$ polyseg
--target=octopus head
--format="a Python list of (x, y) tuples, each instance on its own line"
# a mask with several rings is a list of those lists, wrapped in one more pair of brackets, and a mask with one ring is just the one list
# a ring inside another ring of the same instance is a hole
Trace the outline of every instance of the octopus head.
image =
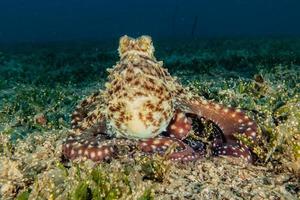
[(138, 38), (132, 38), (126, 35), (120, 38), (119, 47), (118, 51), (121, 58), (125, 55), (129, 53), (137, 53), (135, 52), (143, 53), (148, 56), (152, 58), (153, 58), (154, 50), (154, 48), (151, 37), (149, 36), (144, 36), (144, 35)]

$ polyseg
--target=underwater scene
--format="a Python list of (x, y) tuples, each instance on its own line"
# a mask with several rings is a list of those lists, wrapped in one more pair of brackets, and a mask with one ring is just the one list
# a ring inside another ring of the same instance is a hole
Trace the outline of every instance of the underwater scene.
[(219, 0), (111, 1), (92, 0), (84, 2), (77, 0), (28, 1), (18, 0), (8, 1), (2, 0), (0, 7), (0, 200), (99, 200), (128, 199), (138, 200), (167, 199), (278, 200), (300, 200), (300, 2), (296, 0), (283, 1), (241, 0), (223, 1)]

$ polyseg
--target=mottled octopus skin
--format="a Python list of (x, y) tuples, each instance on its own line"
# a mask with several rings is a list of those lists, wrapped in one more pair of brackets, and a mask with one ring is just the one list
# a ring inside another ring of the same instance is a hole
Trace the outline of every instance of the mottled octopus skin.
[[(253, 161), (252, 155), (248, 147), (236, 138), (234, 134), (241, 134), (255, 142), (257, 135), (257, 124), (239, 109), (229, 108), (192, 94), (181, 86), (163, 67), (163, 63), (156, 60), (151, 38), (147, 35), (134, 39), (124, 35), (120, 40), (119, 52), (120, 60), (113, 68), (108, 69), (109, 75), (105, 90), (96, 93), (83, 100), (75, 110), (72, 116), (72, 129), (68, 138), (64, 141), (62, 149), (64, 156), (69, 159), (75, 159), (81, 156), (97, 162), (114, 157), (117, 146), (122, 145), (122, 141), (115, 138), (125, 138), (136, 141), (135, 145), (145, 153), (165, 152), (171, 146), (175, 146), (176, 150), (168, 155), (170, 160), (189, 161), (203, 156), (205, 150), (201, 149), (196, 151), (182, 140), (188, 136), (192, 126), (192, 121), (186, 116), (187, 112), (214, 122), (222, 130), (225, 140), (214, 138), (212, 150), (214, 155), (225, 155), (242, 158), (249, 162)], [(166, 130), (167, 136), (163, 137), (159, 135)], [(104, 138), (105, 134), (112, 138)]]

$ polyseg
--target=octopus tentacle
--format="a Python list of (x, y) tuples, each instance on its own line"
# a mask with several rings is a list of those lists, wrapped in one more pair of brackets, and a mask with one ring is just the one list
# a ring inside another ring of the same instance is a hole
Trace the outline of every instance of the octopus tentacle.
[(228, 144), (228, 143), (219, 146), (213, 149), (213, 154), (216, 155), (229, 155), (235, 157), (240, 157), (244, 159), (246, 161), (250, 163), (254, 162), (253, 161), (252, 155), (249, 149), (246, 145), (240, 144)]
[(240, 134), (244, 135), (254, 142), (257, 140), (257, 124), (251, 119), (240, 109), (228, 108), (216, 103), (204, 100), (200, 98), (196, 98), (192, 100), (181, 100), (181, 106), (185, 108), (187, 112), (189, 112), (205, 118), (215, 123), (222, 131), (224, 135), (226, 141), (225, 145), (220, 142), (213, 143), (215, 155), (228, 155), (236, 157), (241, 157), (250, 162), (252, 162), (252, 156), (250, 151), (248, 147), (240, 142), (235, 136), (235, 134)]
[(63, 143), (62, 148), (64, 156), (69, 159), (74, 159), (80, 157), (85, 157), (94, 161), (100, 161), (111, 157), (114, 150), (112, 146), (110, 145), (103, 144), (103, 133), (107, 132), (106, 124), (106, 120), (100, 108), (98, 106), (91, 112), (86, 114), (87, 116), (83, 119), (77, 123), (76, 128), (70, 131), (71, 132), (67, 139)]
[(164, 153), (167, 148), (174, 144), (179, 146), (180, 150), (175, 152), (170, 153), (167, 157), (168, 159), (176, 161), (189, 161), (194, 160), (202, 155), (200, 153), (196, 153), (193, 149), (186, 144), (180, 140), (174, 138), (170, 138), (162, 137), (160, 138), (150, 139), (146, 139), (142, 140), (138, 143), (138, 147), (144, 152), (149, 153), (156, 153), (154, 152), (160, 153)]
[(80, 104), (76, 106), (75, 111), (72, 113), (71, 117), (72, 121), (71, 122), (72, 128), (75, 128), (78, 124), (80, 122), (86, 117), (88, 112), (88, 107), (89, 109), (90, 105), (96, 101), (96, 96), (99, 95), (99, 92), (97, 92), (80, 102)]
[[(63, 147), (63, 153), (65, 157), (71, 159), (75, 159), (79, 157), (84, 157), (92, 160), (96, 162), (102, 161), (107, 159), (113, 156), (115, 151), (112, 143), (108, 144), (103, 143), (104, 138), (101, 138), (101, 133), (106, 133), (105, 121), (104, 117), (100, 117), (99, 111), (96, 109), (87, 116), (83, 121), (78, 124), (84, 127), (80, 129), (85, 129), (78, 135), (76, 131), (74, 136), (72, 133), (64, 142)], [(186, 117), (185, 114), (178, 110), (177, 110), (167, 130), (171, 132), (167, 132), (171, 138), (152, 138), (143, 140), (138, 142), (137, 146), (144, 152), (149, 153), (156, 153), (154, 152), (164, 153), (167, 148), (174, 144), (179, 146), (180, 150), (172, 153), (168, 155), (168, 159), (172, 160), (183, 161), (188, 161), (193, 160), (199, 157), (204, 154), (204, 150), (199, 151), (195, 152), (193, 148), (181, 141), (186, 138), (191, 128), (191, 120)]]
[(174, 137), (180, 140), (181, 140), (185, 139), (188, 135), (192, 127), (192, 122), (184, 113), (179, 110), (176, 110), (174, 116), (171, 121), (168, 127), (167, 126), (167, 131), (170, 137)]
[(71, 116), (71, 126), (74, 131), (75, 132), (79, 133), (84, 131), (87, 128), (85, 128), (81, 125), (84, 120), (86, 120), (86, 117), (88, 117), (90, 112), (94, 110), (97, 105), (100, 105), (102, 101), (103, 103), (103, 98), (100, 94), (100, 91), (98, 91), (87, 97), (87, 98), (80, 102), (80, 104), (76, 106), (76, 107), (74, 111)]
[(70, 131), (74, 134), (79, 135), (87, 133), (92, 133), (95, 135), (101, 133), (105, 133), (106, 131), (106, 119), (100, 106), (95, 106), (94, 110), (91, 112), (87, 113), (85, 118), (80, 121), (77, 122), (76, 127), (72, 127), (74, 128)]
[(80, 136), (70, 135), (65, 141), (62, 148), (63, 151), (63, 155), (67, 158), (72, 160), (80, 157), (84, 157), (89, 159), (95, 162), (106, 160), (112, 157), (115, 151), (113, 147), (113, 145), (109, 144), (102, 143), (99, 141), (103, 140), (100, 135), (96, 136), (90, 136), (82, 135)]

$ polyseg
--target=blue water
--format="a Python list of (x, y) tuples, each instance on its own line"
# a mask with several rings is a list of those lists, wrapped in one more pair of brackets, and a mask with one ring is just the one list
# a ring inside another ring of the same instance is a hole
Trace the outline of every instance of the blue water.
[(300, 35), (300, 0), (153, 0), (149, 1), (137, 0), (108, 1), (98, 0), (0, 0), (0, 43), (29, 42), (79, 40), (107, 40), (115, 38), (125, 34), (136, 36), (143, 34), (147, 34), (153, 37), (170, 38), (229, 36), (281, 36)]

